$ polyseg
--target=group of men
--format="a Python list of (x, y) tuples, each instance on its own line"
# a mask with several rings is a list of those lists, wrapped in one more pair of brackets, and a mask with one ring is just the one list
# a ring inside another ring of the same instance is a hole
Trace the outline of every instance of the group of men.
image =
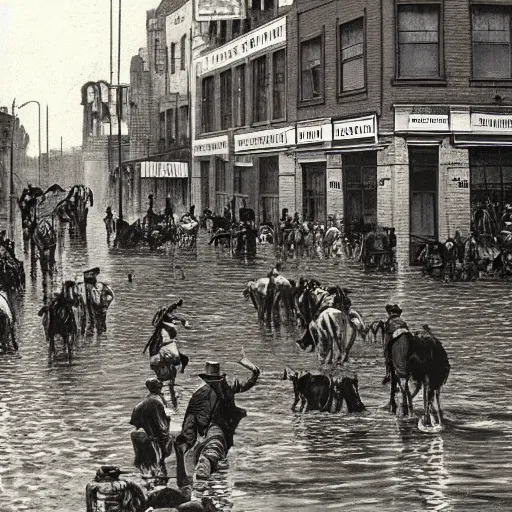
[[(243, 382), (236, 379), (229, 384), (218, 362), (206, 361), (205, 372), (198, 374), (203, 383), (192, 395), (185, 413), (180, 433), (173, 436), (170, 430), (171, 414), (163, 393), (164, 381), (171, 380), (176, 367), (180, 365), (182, 373), (188, 362), (188, 357), (181, 353), (175, 344), (176, 330), (170, 318), (179, 319), (186, 328), (188, 323), (173, 312), (181, 305), (181, 301), (157, 312), (153, 321), (156, 331), (146, 346), (150, 351), (151, 366), (158, 378), (148, 379), (145, 384), (149, 393), (133, 410), (130, 422), (137, 430), (132, 433), (132, 441), (136, 453), (135, 464), (141, 471), (150, 473), (157, 485), (168, 484), (168, 479), (165, 461), (174, 452), (176, 457), (177, 473), (177, 486), (188, 498), (193, 499), (193, 489), (201, 489), (204, 483), (217, 468), (219, 461), (226, 458), (228, 451), (233, 445), (233, 437), (239, 422), (246, 415), (246, 411), (236, 406), (235, 395), (250, 389), (255, 385), (260, 374), (260, 369), (244, 359), (239, 363), (252, 371), (251, 377)], [(194, 469), (193, 474), (185, 468), (185, 457), (193, 461)], [(170, 386), (171, 398), (174, 407), (178, 404)]]

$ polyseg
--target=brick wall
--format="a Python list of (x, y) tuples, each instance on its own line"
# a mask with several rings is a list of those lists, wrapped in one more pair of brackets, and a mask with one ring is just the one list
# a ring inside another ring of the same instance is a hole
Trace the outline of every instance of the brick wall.
[[(322, 2), (311, 2), (304, 0), (299, 0), (288, 14), (288, 52), (287, 56), (288, 84), (288, 113), (290, 121), (312, 119), (326, 117), (355, 117), (363, 113), (374, 112), (380, 113), (380, 21), (377, 3), (369, 0), (353, 0)], [(366, 58), (367, 90), (361, 93), (343, 96), (338, 94), (339, 86), (338, 54), (339, 40), (339, 25), (365, 16), (367, 54)], [(321, 33), (324, 37), (324, 73), (325, 79), (324, 100), (321, 104), (309, 106), (301, 105), (299, 100), (300, 66), (300, 41)]]
[(443, 241), (450, 237), (454, 236), (457, 229), (463, 236), (469, 233), (470, 225), (470, 204), (469, 153), (467, 149), (454, 148), (450, 145), (450, 141), (447, 137), (442, 143), (439, 156), (439, 196), (438, 200), (439, 224), (439, 239)]

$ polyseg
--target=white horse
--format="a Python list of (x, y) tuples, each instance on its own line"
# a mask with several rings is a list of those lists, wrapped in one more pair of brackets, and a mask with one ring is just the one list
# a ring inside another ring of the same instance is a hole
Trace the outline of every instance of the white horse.
[(16, 321), (14, 312), (6, 292), (0, 291), (0, 349), (2, 353), (6, 353), (14, 351), (18, 352), (18, 346), (15, 337), (15, 323)]

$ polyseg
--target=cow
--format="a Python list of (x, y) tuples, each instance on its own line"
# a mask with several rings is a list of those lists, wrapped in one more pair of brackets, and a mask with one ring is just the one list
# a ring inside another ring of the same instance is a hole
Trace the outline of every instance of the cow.
[(357, 376), (351, 377), (346, 376), (342, 377), (332, 377), (322, 374), (313, 374), (307, 371), (296, 371), (290, 368), (286, 367), (284, 373), (283, 380), (291, 380), (293, 385), (294, 393), (294, 401), (291, 408), (294, 412), (299, 401), (301, 401), (300, 412), (315, 410), (322, 412), (340, 412), (345, 401), (348, 413), (365, 411), (365, 407), (360, 398), (359, 393)]
[(317, 351), (320, 364), (332, 364), (336, 347), (337, 349), (337, 362), (345, 363), (348, 360), (349, 352), (355, 340), (356, 336), (351, 336), (347, 345), (347, 329), (351, 324), (351, 320), (347, 312), (330, 307), (321, 312), (318, 316), (316, 320), (312, 320), (307, 327), (301, 339), (296, 342), (302, 350), (309, 352)]

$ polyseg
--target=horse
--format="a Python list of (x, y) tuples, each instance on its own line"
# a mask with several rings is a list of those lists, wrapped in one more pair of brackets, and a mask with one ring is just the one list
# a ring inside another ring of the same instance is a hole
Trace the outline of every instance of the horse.
[(16, 339), (15, 329), (16, 319), (15, 313), (8, 296), (6, 292), (0, 290), (0, 347), (2, 353), (18, 352), (19, 348)]
[(270, 283), (270, 278), (260, 278), (256, 280), (249, 281), (242, 293), (246, 300), (250, 299), (258, 313), (258, 317), (260, 321), (271, 320), (272, 313), (280, 310), (280, 306), (284, 306), (288, 319), (295, 318), (295, 311), (294, 293), (295, 283), (287, 279), (281, 275), (274, 277), (274, 290), (269, 292), (268, 288)]
[[(392, 414), (396, 413), (397, 407), (395, 399), (397, 385), (402, 393), (402, 407), (404, 416), (413, 413), (413, 398), (423, 384), (424, 414), (424, 425), (431, 424), (431, 410), (434, 396), (437, 402), (437, 413), (439, 424), (442, 425), (442, 412), (439, 399), (441, 388), (445, 383), (450, 371), (450, 364), (445, 350), (440, 341), (432, 335), (428, 327), (424, 325), (424, 332), (415, 335), (410, 332), (404, 332), (390, 342), (389, 353), (392, 366), (391, 376), (390, 407)], [(409, 382), (412, 378), (418, 384), (415, 392), (411, 393), (409, 389)]]
[(359, 396), (358, 383), (357, 376), (353, 377), (333, 377), (322, 374), (312, 374), (309, 372), (299, 372), (287, 367), (286, 366), (282, 380), (288, 380), (292, 381), (294, 392), (294, 401), (290, 410), (295, 411), (299, 400), (301, 401), (300, 412), (315, 410), (322, 412), (330, 412), (335, 413), (340, 412), (344, 401), (345, 401), (348, 413), (357, 412), (361, 412), (366, 409)]
[(56, 262), (55, 259), (55, 254), (57, 242), (57, 238), (55, 230), (48, 220), (44, 219), (39, 221), (33, 234), (33, 239), (39, 251), (39, 256), (41, 268), (43, 274), (54, 271)]
[(283, 259), (286, 260), (291, 253), (295, 258), (299, 253), (299, 247), (303, 244), (304, 234), (301, 227), (297, 226), (289, 229), (285, 229), (283, 235)]
[(61, 292), (47, 305), (43, 306), (38, 314), (42, 319), (46, 339), (48, 342), (48, 357), (50, 361), (56, 356), (55, 340), (56, 336), (60, 336), (62, 340), (65, 353), (68, 361), (71, 361), (73, 356), (73, 346), (79, 334), (79, 328), (77, 324), (74, 308), (78, 306), (78, 299), (76, 295), (76, 283), (73, 281), (64, 281)]
[(70, 190), (64, 202), (65, 205), (64, 210), (70, 220), (70, 233), (73, 233), (76, 227), (81, 236), (85, 236), (87, 226), (88, 206), (94, 207), (94, 196), (92, 191), (90, 188), (83, 185), (74, 185)]
[(331, 226), (326, 232), (324, 236), (322, 241), (322, 245), (324, 257), (328, 258), (332, 257), (339, 256), (341, 252), (341, 231), (337, 227)]

